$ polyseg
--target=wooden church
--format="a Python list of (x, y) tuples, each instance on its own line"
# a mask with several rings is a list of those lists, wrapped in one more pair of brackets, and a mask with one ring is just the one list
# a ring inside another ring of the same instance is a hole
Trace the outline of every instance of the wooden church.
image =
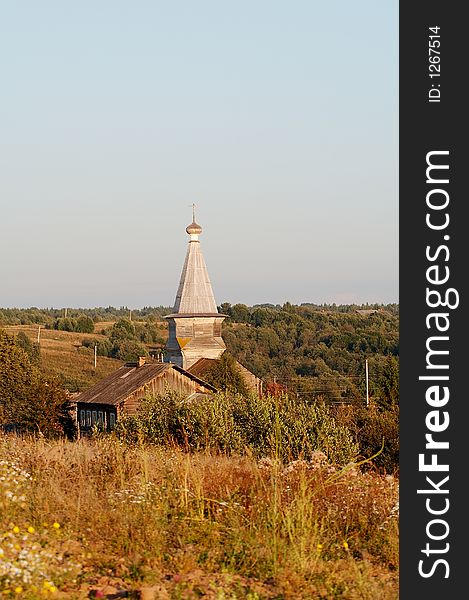
[(200, 246), (199, 236), (203, 229), (196, 223), (195, 219), (186, 229), (190, 239), (172, 314), (165, 317), (168, 321), (169, 329), (165, 360), (187, 369), (201, 358), (218, 359), (226, 348), (221, 333), (222, 323), (226, 316), (218, 312), (212, 288), (204, 258)]
[[(128, 363), (76, 397), (76, 418), (80, 431), (86, 432), (96, 425), (108, 431), (113, 428), (120, 414), (132, 414), (137, 411), (140, 400), (149, 393), (162, 393), (167, 389), (175, 390), (184, 395), (191, 396), (216, 392), (216, 388), (204, 381), (204, 374), (221, 356), (226, 349), (221, 333), (222, 323), (226, 316), (218, 312), (205, 261), (200, 246), (199, 236), (203, 230), (195, 221), (195, 215), (193, 211), (193, 222), (185, 229), (190, 238), (173, 310), (167, 317), (169, 331), (164, 362), (150, 362), (141, 357), (136, 363)], [(260, 395), (262, 391), (262, 381), (238, 362), (239, 368), (249, 390)]]

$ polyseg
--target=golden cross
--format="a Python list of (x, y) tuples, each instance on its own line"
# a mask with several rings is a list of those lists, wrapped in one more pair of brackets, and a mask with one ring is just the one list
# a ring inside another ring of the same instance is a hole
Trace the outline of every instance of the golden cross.
[(195, 209), (196, 205), (197, 204), (193, 203), (190, 205), (192, 208), (193, 220), (194, 224), (196, 222), (195, 217)]

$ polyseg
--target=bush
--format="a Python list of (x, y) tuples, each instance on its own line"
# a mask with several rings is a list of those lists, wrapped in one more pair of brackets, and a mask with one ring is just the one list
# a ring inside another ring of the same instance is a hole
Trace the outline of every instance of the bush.
[(373, 403), (369, 407), (359, 406), (352, 406), (342, 407), (336, 412), (338, 421), (348, 428), (359, 446), (360, 456), (364, 458), (368, 458), (376, 454), (382, 449), (381, 453), (373, 460), (372, 464), (379, 469), (390, 474), (397, 474), (399, 469), (399, 409), (397, 405), (388, 410), (382, 410)]
[(360, 453), (365, 457), (369, 457), (377, 453), (384, 443), (384, 447), (382, 453), (374, 459), (373, 463), (379, 468), (388, 473), (396, 473), (399, 468), (399, 410), (397, 406), (390, 410), (381, 411), (374, 407), (367, 408), (362, 408), (358, 412), (356, 419), (358, 426), (358, 438), (360, 446)]
[(247, 449), (258, 457), (274, 455), (286, 461), (299, 458), (310, 460), (316, 450), (322, 450), (333, 463), (344, 464), (352, 461), (359, 452), (347, 428), (336, 421), (324, 403), (308, 404), (285, 397), (278, 399), (270, 397), (259, 398), (252, 396), (246, 397), (221, 393), (186, 401), (172, 391), (160, 396), (148, 397), (142, 401), (137, 415), (125, 417), (119, 422), (116, 430), (119, 436), (132, 443), (139, 439), (160, 445), (172, 443), (191, 451), (209, 448), (227, 453), (243, 453)]

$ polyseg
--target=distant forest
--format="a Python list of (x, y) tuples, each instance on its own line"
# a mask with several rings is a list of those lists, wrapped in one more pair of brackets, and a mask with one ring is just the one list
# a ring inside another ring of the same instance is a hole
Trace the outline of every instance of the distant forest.
[[(309, 304), (293, 305), (287, 302), (283, 305), (264, 304), (251, 306), (225, 303), (219, 306), (219, 311), (228, 316), (224, 322), (223, 335), (228, 351), (239, 361), (274, 388), (284, 389), (291, 395), (314, 398), (322, 396), (333, 402), (364, 401), (366, 393), (365, 360), (369, 363), (369, 395), (379, 404), (389, 405), (398, 401), (399, 315), (397, 304), (349, 305), (321, 305)], [(0, 309), (0, 325), (35, 325), (92, 335), (93, 329), (99, 333), (99, 322), (116, 321), (115, 326), (105, 331), (108, 339), (98, 342), (100, 354), (123, 360), (133, 359), (133, 354), (148, 352), (148, 346), (164, 349), (165, 333), (162, 325), (156, 326), (163, 316), (171, 312), (171, 307), (158, 306), (132, 310), (126, 307), (103, 307), (88, 309), (70, 308), (66, 309), (12, 308)], [(83, 344), (89, 346), (95, 342), (89, 337), (84, 337)]]
[(365, 360), (368, 360), (369, 380), (369, 395), (386, 404), (397, 402), (398, 394), (399, 327), (398, 304), (365, 306), (305, 305), (295, 306), (287, 303), (280, 307), (265, 306), (221, 305), (220, 310), (231, 317), (226, 322), (223, 337), (230, 352), (242, 363), (247, 365), (261, 378), (271, 381), (276, 381), (286, 387), (289, 394), (295, 393), (304, 397), (322, 395), (335, 402), (365, 399), (366, 391)]

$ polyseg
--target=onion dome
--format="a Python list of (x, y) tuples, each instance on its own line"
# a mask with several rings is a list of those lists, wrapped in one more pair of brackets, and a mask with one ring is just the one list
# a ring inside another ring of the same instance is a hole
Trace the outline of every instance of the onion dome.
[(189, 235), (196, 235), (201, 234), (202, 230), (201, 226), (196, 223), (194, 220), (190, 225), (187, 226), (186, 231)]

